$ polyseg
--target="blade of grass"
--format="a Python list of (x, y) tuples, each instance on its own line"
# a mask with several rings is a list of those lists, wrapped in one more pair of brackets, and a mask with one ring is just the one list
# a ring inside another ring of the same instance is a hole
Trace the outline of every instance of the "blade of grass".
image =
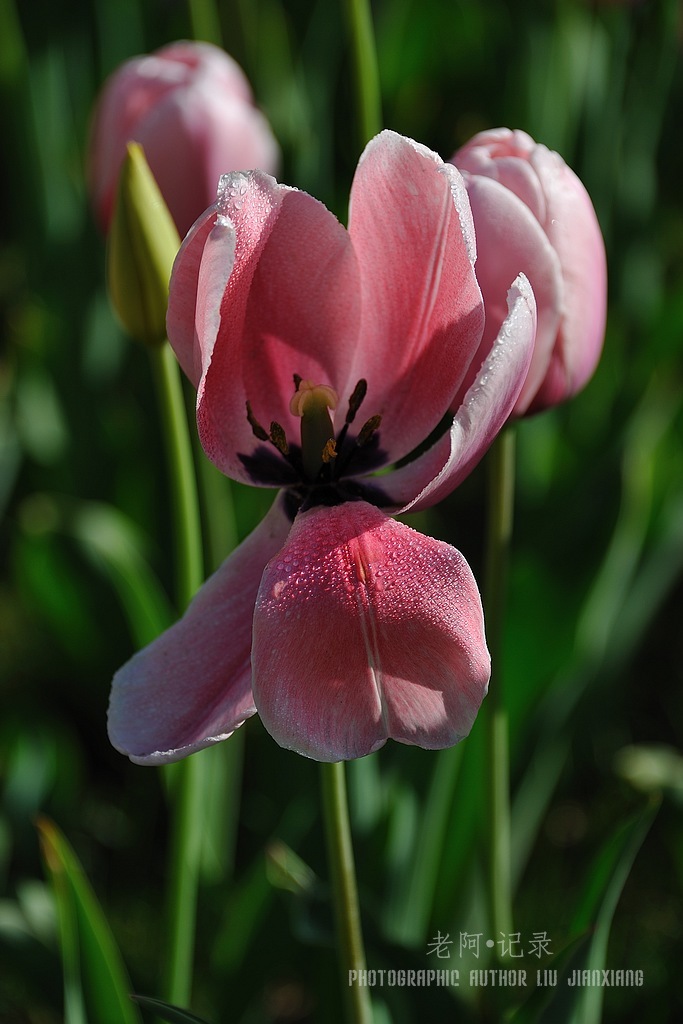
[[(76, 1024), (91, 1019), (101, 1024), (142, 1024), (138, 1011), (129, 998), (131, 988), (121, 955), (103, 911), (79, 861), (66, 839), (56, 825), (44, 816), (37, 822), (44, 862), (55, 892), (60, 920), (60, 930), (65, 973), (65, 1002), (68, 996), (67, 1024)], [(79, 1010), (81, 979), (90, 1012), (87, 1017)]]
[[(602, 970), (606, 963), (610, 929), (618, 902), (636, 856), (650, 828), (659, 807), (659, 801), (652, 801), (644, 811), (620, 830), (603, 848), (589, 874), (589, 886), (579, 907), (574, 922), (574, 931), (580, 931), (594, 923), (594, 929), (590, 944), (586, 966), (590, 970)], [(599, 986), (580, 989), (576, 1006), (567, 1024), (600, 1024), (604, 990)]]
[(138, 646), (145, 646), (170, 625), (174, 616), (163, 588), (145, 558), (142, 543), (134, 524), (115, 508), (100, 503), (82, 503), (77, 508), (70, 526), (70, 531), (87, 556), (110, 581), (119, 598), (132, 634)]
[(156, 1014), (157, 1017), (172, 1024), (209, 1024), (205, 1019), (193, 1014), (188, 1011), (162, 1001), (158, 999), (134, 994), (131, 998), (144, 1009), (148, 1009)]

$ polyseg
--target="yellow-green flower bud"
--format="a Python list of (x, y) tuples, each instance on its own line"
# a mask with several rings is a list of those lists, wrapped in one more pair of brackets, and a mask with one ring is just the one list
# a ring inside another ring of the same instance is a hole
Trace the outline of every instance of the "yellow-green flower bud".
[(147, 345), (159, 345), (165, 340), (169, 282), (172, 266), (180, 244), (179, 235), (140, 145), (129, 142), (127, 154), (121, 169), (114, 212), (108, 240), (107, 273), (109, 296), (118, 317), (125, 328), (133, 338)]

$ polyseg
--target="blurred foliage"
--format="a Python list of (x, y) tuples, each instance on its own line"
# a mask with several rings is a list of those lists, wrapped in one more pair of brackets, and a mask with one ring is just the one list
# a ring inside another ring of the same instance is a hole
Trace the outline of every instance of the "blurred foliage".
[[(683, 911), (683, 830), (681, 826), (683, 531), (682, 371), (683, 267), (681, 10), (677, 0), (612, 1), (377, 0), (374, 9), (386, 125), (448, 155), (477, 130), (500, 124), (521, 127), (561, 153), (588, 185), (605, 232), (610, 270), (610, 318), (604, 357), (591, 384), (572, 403), (520, 424), (516, 523), (504, 678), (512, 716), (516, 925), (524, 937), (546, 931), (557, 954), (581, 939), (576, 922), (606, 850), (618, 861), (626, 821), (645, 821), (647, 792), (665, 797), (648, 834), (631, 827), (642, 845), (613, 914), (606, 964), (645, 971), (644, 988), (604, 990), (603, 1020), (674, 1020), (683, 1000), (680, 964)], [(111, 925), (136, 991), (157, 995), (167, 830), (166, 796), (157, 770), (134, 767), (109, 747), (104, 724), (111, 672), (171, 619), (172, 544), (163, 453), (146, 353), (123, 337), (105, 301), (104, 247), (88, 212), (83, 176), (89, 115), (98, 87), (120, 60), (193, 33), (189, 9), (178, 0), (86, 0), (78, 5), (0, 0), (0, 115), (3, 143), (0, 264), (0, 701), (0, 1019), (9, 1024), (51, 1024), (63, 1018), (58, 909), (41, 867), (35, 819), (48, 814), (73, 844)], [(226, 785), (238, 799), (237, 757), (226, 744), (214, 753), (214, 831), (201, 892), (194, 1011), (216, 1022), (339, 1021), (329, 908), (315, 765), (277, 748), (254, 719), (242, 729), (245, 755), (237, 835), (221, 809)], [(428, 969), (427, 946), (437, 932), (451, 937), (451, 969), (483, 966), (457, 952), (460, 933), (486, 933), (479, 827), (484, 740), (477, 725), (465, 745), (439, 755), (393, 745), (349, 768), (354, 834), (370, 967)], [(224, 44), (244, 67), (284, 149), (283, 180), (312, 192), (343, 217), (358, 153), (343, 10), (325, 0), (227, 0), (217, 8)], [(378, 1021), (454, 1020), (489, 1019), (500, 991), (376, 988)], [(479, 469), (438, 509), (415, 518), (416, 525), (459, 546), (477, 572), (481, 565), (485, 474)], [(235, 516), (207, 569), (260, 518), (271, 497), (234, 485)]]

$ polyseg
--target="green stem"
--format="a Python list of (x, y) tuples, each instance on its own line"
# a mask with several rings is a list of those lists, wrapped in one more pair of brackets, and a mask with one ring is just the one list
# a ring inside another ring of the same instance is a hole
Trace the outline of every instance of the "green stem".
[(503, 639), (508, 569), (513, 520), (515, 461), (515, 435), (513, 427), (507, 427), (496, 441), (489, 456), (488, 518), (484, 596), (487, 638), (492, 660), (492, 675), (486, 706), (489, 742), (489, 880), (491, 923), (494, 932), (509, 935), (512, 929), (511, 854), (508, 732), (508, 720), (503, 691)]
[(212, 43), (218, 46), (222, 46), (222, 35), (219, 14), (213, 0), (188, 0), (188, 5), (193, 39)]
[(174, 527), (176, 578), (176, 597), (181, 610), (185, 608), (204, 580), (203, 552), (195, 470), (179, 366), (170, 345), (150, 349), (162, 421), (163, 435), (166, 444)]
[(167, 893), (169, 930), (164, 968), (164, 992), (169, 1002), (181, 1006), (188, 1006), (191, 1000), (195, 939), (197, 896), (201, 856), (201, 839), (204, 823), (203, 793), (205, 786), (205, 764), (201, 751), (168, 768), (175, 769), (171, 787), (173, 812), (171, 827), (168, 889)]
[(458, 745), (438, 751), (433, 761), (433, 775), (424, 800), (420, 831), (417, 840), (404, 902), (402, 909), (400, 938), (407, 944), (416, 943), (424, 938), (431, 917), (437, 902), (437, 887), (441, 863), (465, 744)]
[(347, 996), (347, 1019), (350, 1024), (371, 1024), (372, 1014), (368, 987), (359, 985), (357, 973), (355, 983), (349, 984), (353, 977), (350, 972), (365, 970), (366, 965), (361, 926), (356, 879), (348, 811), (344, 762), (321, 763), (321, 781), (328, 854), (332, 884), (340, 965), (342, 973), (342, 987)]
[[(200, 842), (203, 820), (203, 802), (201, 798), (205, 775), (205, 765), (201, 754), (197, 754), (167, 769), (174, 800), (174, 813), (171, 829), (168, 901), (169, 929), (166, 963), (165, 993), (170, 1002), (186, 1006), (190, 1002), (194, 951), (197, 893), (200, 859)], [(169, 483), (174, 519), (177, 601), (181, 609), (185, 608), (203, 581), (203, 556), (195, 471), (179, 366), (169, 344), (151, 350), (169, 469)]]
[(368, 0), (346, 0), (347, 16), (352, 40), (356, 85), (358, 123), (362, 145), (381, 131), (383, 124), (378, 66), (371, 10)]

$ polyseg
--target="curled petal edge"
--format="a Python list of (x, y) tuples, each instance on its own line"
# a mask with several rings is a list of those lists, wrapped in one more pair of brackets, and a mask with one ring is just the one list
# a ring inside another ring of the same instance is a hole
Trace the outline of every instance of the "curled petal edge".
[(417, 511), (432, 506), (452, 492), (475, 467), (509, 418), (524, 384), (533, 353), (537, 323), (535, 298), (527, 278), (520, 273), (509, 290), (507, 298), (508, 314), (490, 351), (454, 418), (450, 431), (422, 455), (387, 477), (386, 490), (399, 513)]

